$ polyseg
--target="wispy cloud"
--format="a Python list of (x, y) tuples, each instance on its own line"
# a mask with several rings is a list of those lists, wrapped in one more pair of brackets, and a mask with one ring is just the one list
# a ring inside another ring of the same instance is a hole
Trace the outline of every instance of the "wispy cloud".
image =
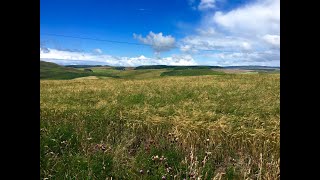
[(93, 52), (97, 54), (102, 54), (102, 50), (98, 48), (96, 49), (94, 49)]
[(198, 6), (198, 9), (201, 10), (206, 10), (210, 9), (215, 8), (215, 0), (201, 0)]

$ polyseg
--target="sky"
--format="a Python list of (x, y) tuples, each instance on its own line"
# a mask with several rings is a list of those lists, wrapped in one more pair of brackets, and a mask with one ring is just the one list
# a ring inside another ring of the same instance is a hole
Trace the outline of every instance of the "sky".
[(280, 66), (280, 0), (163, 0), (159, 1), (145, 0), (119, 0), (115, 1), (107, 0), (40, 0), (40, 60), (52, 62), (63, 65), (73, 65), (78, 64), (124, 66), (157, 65), (207, 65), (230, 66), (254, 65), (265, 66)]

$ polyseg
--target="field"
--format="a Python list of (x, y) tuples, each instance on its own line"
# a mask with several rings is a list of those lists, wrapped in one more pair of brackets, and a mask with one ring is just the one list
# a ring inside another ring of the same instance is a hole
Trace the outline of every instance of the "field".
[[(40, 80), (40, 179), (195, 179), (280, 179), (280, 79), (279, 74), (230, 74), (203, 76), (160, 76), (164, 69), (150, 70), (145, 69), (133, 72), (129, 71), (107, 70), (120, 78), (114, 78), (90, 77), (71, 80)], [(97, 67), (93, 73), (98, 73)]]
[(81, 77), (89, 76), (89, 73), (73, 68), (69, 68), (60, 66), (56, 64), (48, 62), (40, 61), (40, 79), (71, 79)]
[(70, 65), (67, 67), (61, 66), (50, 62), (40, 61), (40, 79), (43, 80), (59, 80), (82, 79), (104, 79), (108, 78), (131, 79), (149, 79), (158, 78), (164, 76), (194, 76), (213, 75), (234, 74), (261, 74), (265, 73), (270, 74), (280, 74), (280, 68), (253, 67), (247, 66), (249, 67), (236, 67), (224, 68), (217, 66), (174, 66), (156, 65), (150, 66), (126, 67), (99, 66), (79, 65)]

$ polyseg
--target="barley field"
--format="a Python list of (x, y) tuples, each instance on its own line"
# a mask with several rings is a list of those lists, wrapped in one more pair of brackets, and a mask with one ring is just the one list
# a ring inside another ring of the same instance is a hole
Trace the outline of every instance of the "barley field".
[(226, 74), (224, 75), (198, 76), (168, 76), (144, 79), (120, 79), (110, 78), (102, 79), (40, 80), (40, 179), (182, 179), (265, 179), (271, 180), (280, 178), (280, 74)]

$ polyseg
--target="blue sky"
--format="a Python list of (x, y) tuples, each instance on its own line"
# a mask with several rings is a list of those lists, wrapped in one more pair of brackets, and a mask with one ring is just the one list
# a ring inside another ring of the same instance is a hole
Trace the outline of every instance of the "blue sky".
[[(97, 64), (133, 66), (155, 64), (180, 65), (259, 65), (280, 66), (280, 0), (163, 0), (159, 1), (143, 0), (121, 0), (113, 1), (91, 0), (53, 0), (40, 0), (40, 59), (61, 64)], [(52, 36), (53, 34), (58, 35), (106, 40), (140, 44), (136, 45), (123, 43), (116, 43), (58, 36)]]

